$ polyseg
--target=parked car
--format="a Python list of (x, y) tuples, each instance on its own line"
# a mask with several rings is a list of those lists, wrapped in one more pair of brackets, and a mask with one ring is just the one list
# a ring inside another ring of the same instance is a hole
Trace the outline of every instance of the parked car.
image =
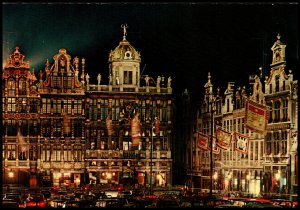
[(158, 199), (156, 203), (156, 208), (180, 208), (180, 204), (177, 200), (173, 199)]
[(47, 202), (43, 194), (29, 194), (25, 201), (25, 208), (36, 207), (41, 207), (39, 208), (48, 207)]
[(3, 199), (1, 205), (1, 207), (5, 209), (8, 208), (19, 208), (19, 203), (13, 199)]
[(70, 201), (65, 201), (62, 205), (61, 207), (64, 208), (83, 208), (81, 204), (81, 201), (69, 200)]

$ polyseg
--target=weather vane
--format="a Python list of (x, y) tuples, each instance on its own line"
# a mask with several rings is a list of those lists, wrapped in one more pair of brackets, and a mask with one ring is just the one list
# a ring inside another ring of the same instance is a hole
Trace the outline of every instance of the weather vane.
[(127, 31), (125, 30), (129, 27), (128, 26), (127, 24), (123, 24), (122, 23), (121, 28), (123, 28), (123, 40), (126, 40)]

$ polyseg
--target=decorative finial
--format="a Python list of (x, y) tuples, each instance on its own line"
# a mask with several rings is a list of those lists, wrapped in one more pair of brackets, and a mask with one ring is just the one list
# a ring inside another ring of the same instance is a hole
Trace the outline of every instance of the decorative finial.
[(16, 46), (15, 49), (15, 53), (18, 53), (19, 51), (19, 46)]
[(210, 77), (210, 72), (208, 72), (208, 82), (210, 82), (211, 76)]
[(278, 33), (277, 38), (279, 41), (281, 37), (279, 33)]
[(129, 27), (128, 26), (127, 24), (123, 24), (122, 23), (121, 28), (123, 28), (123, 40), (126, 40), (127, 30), (125, 30)]

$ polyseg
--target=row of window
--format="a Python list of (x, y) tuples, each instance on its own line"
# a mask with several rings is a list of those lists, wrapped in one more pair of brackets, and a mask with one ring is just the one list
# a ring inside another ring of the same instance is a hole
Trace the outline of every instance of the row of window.
[(273, 88), (273, 84), (270, 84), (269, 87), (269, 92), (270, 94), (274, 92), (275, 93), (281, 91), (285, 91), (286, 89), (286, 85), (285, 80), (282, 81), (282, 85), (280, 85), (280, 75), (276, 75), (278, 76), (275, 76), (275, 88)]
[[(7, 82), (8, 96), (16, 96), (16, 82), (13, 78), (9, 78)], [(24, 78), (20, 78), (17, 84), (18, 86), (18, 95), (27, 95), (26, 90), (26, 79)]]
[(7, 110), (7, 112), (12, 113), (18, 112), (23, 113), (27, 113), (28, 110), (29, 112), (30, 113), (36, 113), (38, 112), (39, 100), (34, 98), (30, 98), (29, 100), (29, 104), (28, 105), (27, 98), (24, 97), (23, 99), (22, 97), (16, 98), (8, 97), (7, 100), (7, 104), (6, 102), (6, 98), (2, 98), (2, 109), (3, 111)]
[(269, 117), (268, 122), (271, 123), (281, 122), (288, 121), (288, 101), (287, 99), (285, 100), (276, 100), (274, 103), (268, 102), (267, 105), (269, 108)]

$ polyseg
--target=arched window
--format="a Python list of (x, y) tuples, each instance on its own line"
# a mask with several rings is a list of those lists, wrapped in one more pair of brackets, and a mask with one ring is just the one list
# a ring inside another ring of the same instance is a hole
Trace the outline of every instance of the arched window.
[(12, 78), (11, 77), (8, 81), (8, 88), (7, 86), (8, 90), (8, 96), (15, 96), (15, 80)]
[(19, 81), (19, 95), (26, 95), (26, 82), (24, 78), (21, 78)]
[(278, 74), (275, 78), (275, 92), (279, 92), (279, 81), (280, 77)]
[(241, 107), (241, 101), (242, 100), (238, 99), (236, 101), (236, 109), (242, 108)]

